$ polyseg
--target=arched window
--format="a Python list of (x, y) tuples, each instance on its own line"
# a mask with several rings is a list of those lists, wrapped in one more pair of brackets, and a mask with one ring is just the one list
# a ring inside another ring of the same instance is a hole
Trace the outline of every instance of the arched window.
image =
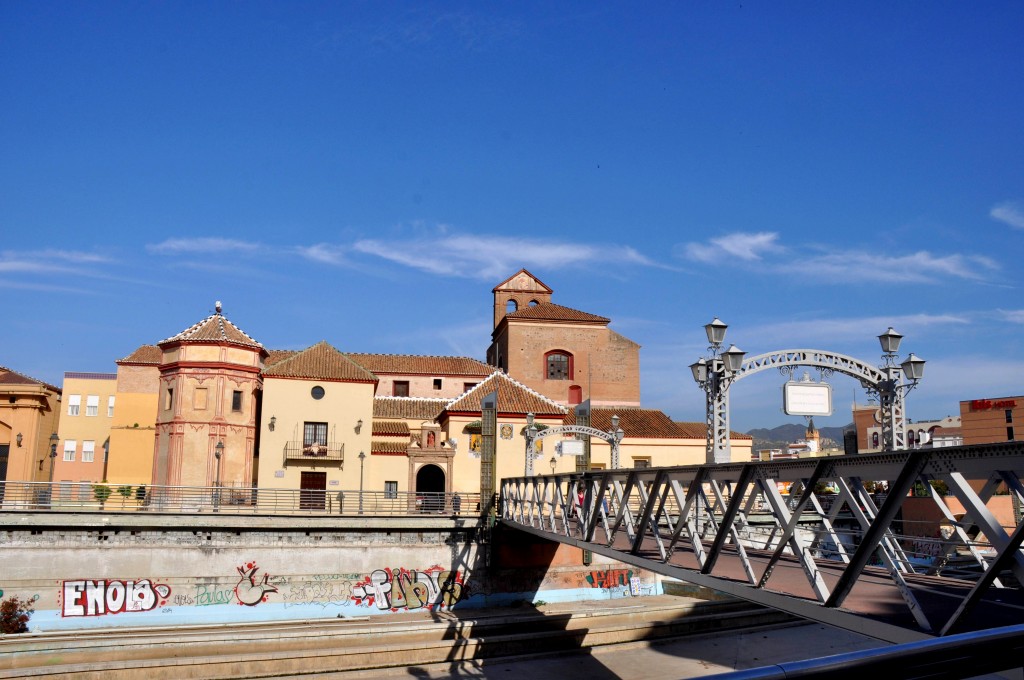
[(516, 312), (518, 309), (518, 303), (513, 299), (509, 299), (506, 303), (506, 314), (510, 314)]
[(873, 433), (872, 434), (871, 438), (872, 442), (872, 448), (876, 449), (879, 448), (879, 435), (877, 432)]
[(911, 428), (907, 433), (907, 442), (908, 446), (912, 447), (915, 442), (915, 431)]
[(555, 350), (545, 354), (546, 372), (546, 378), (550, 380), (571, 380), (573, 377), (573, 366), (572, 355), (566, 352), (559, 350)]
[(529, 300), (531, 301), (527, 304), (531, 307), (536, 306), (539, 304), (537, 300)]

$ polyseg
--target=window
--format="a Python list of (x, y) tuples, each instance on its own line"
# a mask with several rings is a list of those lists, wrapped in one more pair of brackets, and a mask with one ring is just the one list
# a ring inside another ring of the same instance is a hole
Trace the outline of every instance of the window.
[(208, 407), (208, 388), (201, 387), (194, 390), (193, 397), (193, 408), (196, 410), (206, 410)]
[(398, 494), (398, 485), (397, 481), (385, 481), (384, 488), (385, 498), (397, 498)]
[(82, 454), (82, 462), (94, 462), (95, 442), (86, 440), (88, 441), (83, 441)]
[(238, 390), (232, 391), (232, 411), (239, 412), (242, 410), (242, 392)]
[(506, 314), (510, 314), (515, 312), (518, 310), (518, 306), (517, 302), (513, 299), (509, 299), (506, 303)]
[(642, 458), (633, 458), (633, 467), (637, 469), (650, 468), (651, 466), (651, 459), (646, 457)]
[(72, 497), (73, 490), (74, 488), (71, 480), (61, 480), (58, 490), (58, 498), (70, 500)]
[(317, 445), (322, 446), (327, 446), (327, 423), (319, 422), (306, 422), (304, 425), (303, 446), (306, 447)]
[(879, 434), (876, 432), (871, 434), (871, 438), (872, 444), (872, 448), (876, 449), (879, 448)]
[(548, 380), (567, 380), (572, 378), (572, 368), (571, 355), (560, 351), (554, 351), (546, 354), (546, 375)]
[(108, 398), (107, 413), (107, 417), (112, 418), (114, 414), (115, 396), (109, 396)]
[(321, 386), (314, 386), (311, 390), (311, 395), (314, 400), (319, 400), (323, 398), (325, 394), (325, 389)]
[(1005, 412), (1005, 422), (1009, 424), (1013, 422), (1013, 411), (1010, 409), (1006, 409)]
[(81, 395), (69, 395), (68, 400), (68, 416), (78, 416), (80, 412), (81, 399)]
[(907, 442), (908, 446), (912, 447), (915, 442), (915, 431), (911, 429), (907, 431)]
[(463, 384), (463, 392), (467, 392), (475, 387), (479, 383), (470, 383), (468, 382)]
[(442, 389), (442, 379), (440, 378), (434, 378), (433, 381), (433, 388), (434, 390), (438, 390)]
[(393, 386), (393, 392), (392, 396), (403, 397), (409, 397), (409, 381), (394, 381)]
[(173, 399), (174, 389), (169, 387), (165, 395), (164, 410), (170, 410), (173, 406)]
[(99, 396), (97, 395), (90, 395), (87, 397), (86, 412), (85, 416), (94, 417), (98, 416)]
[(1011, 426), (1006, 428), (1007, 436), (1007, 441), (1014, 441), (1015, 439), (1014, 432), (1014, 428)]
[(75, 455), (77, 447), (77, 440), (66, 440), (65, 439), (63, 461), (73, 462), (75, 459)]

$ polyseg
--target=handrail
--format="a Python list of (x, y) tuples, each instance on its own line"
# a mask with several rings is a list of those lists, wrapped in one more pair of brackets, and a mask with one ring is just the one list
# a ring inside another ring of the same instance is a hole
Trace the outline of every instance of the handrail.
[(235, 486), (205, 487), (74, 483), (0, 482), (0, 512), (102, 512), (106, 513), (145, 512), (184, 514), (212, 512), (238, 514), (421, 516), (427, 515), (474, 516), (480, 513), (480, 494), (473, 492), (397, 492), (350, 489), (275, 489)]
[(879, 648), (705, 676), (705, 680), (772, 680), (827, 677), (831, 680), (861, 680), (866, 677), (897, 677), (906, 679), (927, 678), (936, 680), (965, 678), (1012, 669), (1021, 669), (1024, 650), (1024, 625), (1010, 626)]

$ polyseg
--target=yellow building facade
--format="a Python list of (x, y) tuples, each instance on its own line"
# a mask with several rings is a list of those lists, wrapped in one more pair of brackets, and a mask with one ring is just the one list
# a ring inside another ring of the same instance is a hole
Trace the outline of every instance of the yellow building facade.
[(0, 481), (47, 482), (52, 471), (51, 447), (58, 429), (61, 394), (60, 388), (35, 379), (8, 368), (0, 366)]
[(117, 374), (111, 373), (92, 373), (68, 372), (64, 374), (62, 408), (58, 432), (59, 438), (53, 480), (60, 485), (54, 492), (54, 502), (88, 500), (93, 498), (92, 485), (106, 480), (106, 457), (111, 429), (116, 411)]
[(162, 351), (155, 345), (143, 345), (128, 356), (117, 361), (117, 377), (116, 406), (111, 426), (107, 470), (107, 481), (112, 485), (130, 485), (139, 486), (151, 483), (152, 479), (158, 397), (160, 389), (160, 373), (159, 366), (162, 359)]

